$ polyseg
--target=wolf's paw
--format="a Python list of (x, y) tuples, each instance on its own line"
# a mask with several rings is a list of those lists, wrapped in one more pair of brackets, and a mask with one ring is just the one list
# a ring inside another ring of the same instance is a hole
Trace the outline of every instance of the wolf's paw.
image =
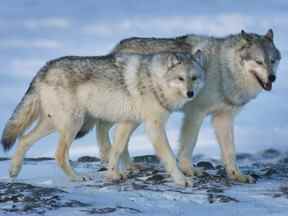
[(12, 166), (9, 171), (9, 175), (12, 180), (15, 180), (19, 173), (20, 169), (20, 167), (18, 166)]
[(183, 187), (188, 187), (192, 186), (192, 180), (188, 178), (183, 175), (183, 177), (179, 177), (173, 178), (174, 181), (176, 185)]
[(190, 162), (191, 161), (180, 161), (179, 164), (179, 166), (182, 172), (187, 176), (202, 176), (204, 173), (204, 169), (202, 168), (197, 167), (193, 167)]
[(192, 186), (192, 182), (191, 179), (190, 179), (184, 175), (181, 171), (177, 169), (177, 170), (174, 171), (171, 175), (176, 185), (184, 187)]
[(123, 174), (117, 173), (119, 172), (108, 171), (105, 178), (107, 180), (105, 181), (112, 182), (116, 182), (125, 181), (127, 178), (127, 176)]
[(229, 179), (230, 179), (237, 182), (244, 183), (255, 183), (256, 181), (256, 179), (249, 175), (242, 175), (241, 173), (233, 172), (228, 174)]

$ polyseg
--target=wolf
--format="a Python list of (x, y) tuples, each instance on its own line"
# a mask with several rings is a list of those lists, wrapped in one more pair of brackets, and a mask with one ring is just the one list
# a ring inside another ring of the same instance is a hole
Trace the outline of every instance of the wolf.
[[(72, 56), (64, 57), (48, 62), (34, 77), (26, 93), (5, 126), (2, 137), (1, 142), (5, 150), (9, 150), (19, 137), (19, 143), (11, 163), (10, 175), (13, 179), (18, 175), (26, 152), (33, 143), (53, 132), (58, 132), (60, 136), (58, 147), (56, 153), (56, 160), (65, 173), (72, 181), (83, 180), (83, 176), (78, 176), (70, 164), (68, 155), (70, 146), (84, 124), (95, 119), (101, 119), (111, 122), (120, 122), (131, 130), (143, 121), (147, 133), (159, 156), (162, 160), (168, 172), (172, 177), (176, 184), (187, 185), (189, 181), (180, 170), (177, 165), (166, 136), (164, 126), (170, 113), (180, 108), (187, 102), (195, 98), (204, 84), (204, 73), (201, 63), (204, 55), (200, 50), (193, 57), (191, 53), (180, 52), (174, 53), (165, 52), (150, 54), (128, 54), (122, 53), (103, 56), (87, 57)], [(107, 175), (113, 178), (118, 178), (118, 171), (115, 166)], [(25, 133), (26, 129), (38, 120), (36, 125), (30, 132)], [(115, 137), (122, 137), (121, 130), (119, 130)]]
[[(240, 171), (235, 161), (234, 126), (234, 119), (244, 106), (257, 96), (263, 90), (270, 91), (272, 88), (272, 84), (276, 79), (277, 68), (281, 59), (281, 54), (274, 44), (273, 30), (269, 29), (266, 34), (262, 35), (252, 33), (248, 33), (243, 30), (240, 33), (218, 38), (191, 34), (174, 38), (139, 38), (135, 37), (122, 40), (113, 50), (112, 53), (152, 53), (160, 51), (183, 51), (192, 53), (199, 49), (204, 52), (206, 59), (206, 63), (204, 67), (207, 79), (204, 88), (199, 94), (196, 99), (184, 105), (181, 110), (184, 114), (179, 141), (178, 159), (180, 168), (186, 175), (190, 176), (202, 174), (191, 165), (192, 153), (198, 138), (199, 131), (203, 121), (206, 116), (212, 116), (212, 124), (214, 128), (217, 140), (220, 146), (221, 154), (226, 172), (229, 179), (240, 182), (246, 182), (250, 183), (255, 182), (254, 178), (248, 175), (243, 175)], [(100, 120), (96, 122), (97, 138), (102, 160), (108, 160), (111, 147), (108, 132), (114, 124)], [(132, 166), (127, 147), (121, 157), (123, 161), (127, 166)], [(117, 130), (125, 131), (125, 125), (117, 124)], [(122, 132), (124, 137), (132, 132), (126, 127), (126, 135)]]

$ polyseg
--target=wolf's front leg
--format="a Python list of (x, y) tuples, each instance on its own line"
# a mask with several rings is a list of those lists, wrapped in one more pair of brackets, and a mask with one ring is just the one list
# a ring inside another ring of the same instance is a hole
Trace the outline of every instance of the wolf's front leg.
[(190, 176), (197, 176), (202, 175), (203, 171), (202, 171), (198, 168), (192, 168), (192, 153), (197, 141), (200, 128), (204, 119), (206, 115), (205, 113), (197, 110), (198, 109), (192, 108), (194, 109), (189, 109), (185, 110), (184, 115), (184, 117), (182, 125), (179, 143), (180, 146), (178, 152), (179, 165), (181, 170), (187, 175)]
[(221, 149), (222, 157), (227, 174), (230, 179), (241, 182), (246, 183), (252, 183), (256, 181), (253, 177), (246, 175), (242, 175), (237, 165), (236, 164), (236, 160), (234, 138), (234, 115), (235, 113), (231, 111), (225, 111), (227, 112), (222, 111), (224, 112), (218, 112), (213, 114), (213, 124), (215, 131), (217, 140), (219, 144)]
[(112, 180), (112, 181), (121, 179), (121, 176), (119, 172), (119, 161), (120, 157), (125, 149), (127, 149), (127, 144), (128, 146), (129, 139), (134, 130), (136, 129), (139, 124), (134, 122), (123, 122), (118, 124), (115, 131), (114, 142), (111, 149), (109, 159), (108, 169), (107, 176), (106, 176), (108, 180)]
[(191, 181), (188, 180), (180, 170), (177, 165), (176, 159), (174, 156), (168, 141), (165, 130), (164, 125), (166, 121), (161, 120), (157, 119), (155, 119), (151, 120), (145, 121), (145, 129), (148, 136), (154, 146), (156, 153), (164, 164), (165, 167), (167, 171), (172, 177), (174, 181), (177, 185), (186, 186), (191, 185)]

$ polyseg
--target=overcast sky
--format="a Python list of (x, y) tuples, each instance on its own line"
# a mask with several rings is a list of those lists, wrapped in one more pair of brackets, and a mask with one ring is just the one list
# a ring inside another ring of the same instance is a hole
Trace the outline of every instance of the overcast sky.
[[(44, 63), (53, 58), (66, 55), (98, 55), (108, 53), (119, 40), (132, 36), (167, 37), (193, 33), (217, 36), (223, 36), (233, 33), (238, 33), (243, 29), (249, 32), (264, 34), (269, 28), (273, 28), (275, 35), (275, 41), (282, 54), (282, 61), (279, 68), (277, 82), (271, 93), (264, 92), (243, 110), (236, 122), (236, 141), (238, 151), (259, 151), (263, 147), (276, 147), (284, 150), (288, 149), (288, 103), (287, 99), (288, 81), (287, 63), (288, 13), (288, 4), (287, 0), (261, 1), (234, 1), (222, 0), (200, 1), (162, 0), (158, 1), (114, 0), (97, 1), (91, 0), (79, 1), (57, 0), (44, 1), (36, 0), (6, 0), (1, 2), (0, 13), (0, 113), (0, 130), (2, 130), (6, 121), (21, 98), (33, 76)], [(217, 153), (217, 146), (210, 126), (207, 121), (202, 131), (197, 148), (197, 152), (206, 152), (209, 148), (211, 155)], [(52, 136), (36, 144), (28, 154), (34, 156), (52, 155), (55, 149), (56, 136)], [(72, 153), (82, 152), (86, 153), (97, 152), (94, 131), (86, 137), (76, 142), (72, 149)], [(133, 153), (148, 153), (152, 152), (151, 144), (147, 142), (143, 143), (142, 135), (139, 131), (134, 137), (130, 146)], [(169, 124), (170, 138), (174, 147), (178, 139), (176, 130), (180, 124), (180, 114), (175, 114)]]

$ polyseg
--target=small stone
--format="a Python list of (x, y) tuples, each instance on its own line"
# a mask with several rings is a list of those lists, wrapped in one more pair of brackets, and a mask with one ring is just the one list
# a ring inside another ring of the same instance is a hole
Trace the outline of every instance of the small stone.
[(133, 161), (137, 163), (139, 162), (140, 163), (159, 163), (159, 158), (158, 160), (157, 156), (153, 155), (147, 155), (143, 156), (137, 156), (133, 158)]
[(27, 162), (36, 162), (47, 161), (54, 160), (54, 158), (48, 157), (38, 157), (36, 158), (25, 158), (24, 161)]
[(263, 152), (262, 152), (261, 156), (266, 159), (273, 159), (279, 157), (281, 154), (278, 150), (270, 148), (271, 149), (268, 149)]
[(240, 153), (236, 155), (236, 160), (252, 160), (253, 158), (252, 154), (246, 153)]
[(105, 167), (102, 167), (100, 168), (96, 171), (101, 172), (109, 170)]
[(199, 167), (201, 167), (205, 169), (206, 170), (215, 170), (215, 168), (213, 164), (211, 162), (207, 161), (202, 161), (198, 162), (196, 166)]

